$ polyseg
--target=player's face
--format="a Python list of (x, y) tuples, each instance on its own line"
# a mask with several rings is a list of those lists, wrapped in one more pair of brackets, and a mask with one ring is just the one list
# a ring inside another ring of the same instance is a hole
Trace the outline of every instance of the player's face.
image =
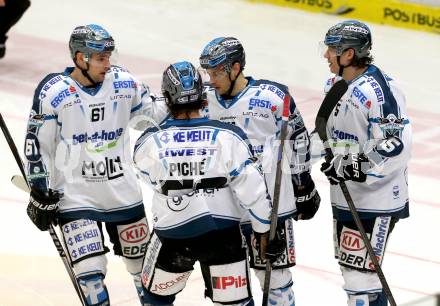
[(324, 54), (324, 58), (327, 59), (328, 65), (329, 63), (329, 68), (331, 72), (337, 74), (339, 71), (339, 66), (337, 62), (337, 56), (336, 47), (333, 47), (329, 46), (325, 52)]
[(89, 68), (88, 72), (92, 79), (96, 82), (102, 82), (105, 78), (105, 76), (107, 72), (110, 68), (111, 66), (110, 62), (111, 52), (102, 52), (100, 53), (94, 53), (92, 54), (90, 59), (89, 60)]
[(209, 82), (212, 87), (214, 87), (218, 94), (221, 95), (227, 94), (230, 86), (231, 85), (231, 81), (229, 76), (228, 73), (223, 66), (218, 66), (214, 68), (205, 69), (209, 77)]

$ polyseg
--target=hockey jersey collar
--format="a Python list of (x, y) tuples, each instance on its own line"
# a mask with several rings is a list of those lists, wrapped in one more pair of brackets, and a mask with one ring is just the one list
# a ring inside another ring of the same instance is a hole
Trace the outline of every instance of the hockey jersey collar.
[(204, 123), (208, 121), (209, 121), (209, 119), (204, 117), (200, 118), (188, 119), (169, 119), (164, 122), (165, 125), (170, 126), (190, 126), (195, 124)]
[(85, 87), (83, 86), (70, 76), (74, 69), (74, 67), (67, 67), (64, 72), (63, 75), (72, 79), (81, 89), (83, 91), (88, 94), (92, 96), (95, 96), (99, 91), (102, 86), (103, 82), (99, 83), (96, 87), (92, 88)]
[(217, 99), (220, 104), (226, 109), (227, 109), (234, 105), (247, 91), (250, 87), (254, 85), (256, 81), (251, 77), (246, 77), (246, 78), (248, 81), (248, 83), (246, 87), (238, 94), (232, 99), (230, 100), (224, 100), (216, 91), (215, 94)]

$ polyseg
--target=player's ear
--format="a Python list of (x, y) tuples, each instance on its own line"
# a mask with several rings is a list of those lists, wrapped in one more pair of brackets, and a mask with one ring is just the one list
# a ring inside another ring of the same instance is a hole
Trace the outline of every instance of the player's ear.
[(235, 62), (232, 66), (233, 75), (236, 77), (238, 77), (239, 74), (241, 70), (241, 67), (239, 62)]

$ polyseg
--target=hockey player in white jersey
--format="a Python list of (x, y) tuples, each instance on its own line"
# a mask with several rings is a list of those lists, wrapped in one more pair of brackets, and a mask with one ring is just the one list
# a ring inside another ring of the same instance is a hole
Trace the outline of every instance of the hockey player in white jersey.
[(410, 156), (411, 142), (411, 126), (406, 112), (405, 97), (396, 82), (373, 64), (370, 52), (372, 44), (372, 38), (370, 30), (366, 24), (353, 20), (349, 20), (337, 24), (329, 29), (325, 37), (325, 57), (334, 76), (327, 81), (325, 92), (341, 77), (349, 83), (348, 90), (337, 104), (327, 123), (328, 138), (333, 142), (334, 159), (330, 162), (325, 162), (321, 168), (331, 183), (330, 191), (334, 220), (335, 255), (339, 262), (345, 283), (343, 287), (348, 295), (348, 306), (360, 305), (381, 306), (387, 305), (387, 300), (378, 277), (369, 258), (363, 241), (351, 215), (341, 189), (336, 185), (341, 181), (345, 181), (366, 231), (379, 263), (383, 260), (386, 244), (390, 233), (398, 219), (409, 217), (408, 202), (407, 165)]
[[(142, 115), (159, 123), (166, 115), (166, 105), (153, 101), (147, 88), (126, 70), (110, 64), (110, 58), (115, 47), (113, 37), (99, 25), (76, 26), (70, 37), (69, 48), (75, 67), (66, 69), (63, 73), (51, 73), (42, 80), (36, 89), (27, 128), (25, 143), (28, 178), (31, 185), (31, 200), (27, 210), (30, 218), (40, 230), (47, 230), (52, 221), (59, 224), (73, 268), (88, 305), (110, 305), (109, 296), (104, 282), (107, 262), (105, 253), (109, 252), (103, 241), (102, 224), (105, 224), (115, 254), (122, 256), (127, 269), (132, 274), (140, 299), (142, 295), (140, 273), (149, 233), (140, 187), (133, 169), (129, 145), (129, 124)], [(56, 214), (52, 213), (53, 207), (58, 207)], [(137, 120), (140, 127), (144, 122)]]
[[(295, 252), (292, 216), (296, 219), (309, 219), (314, 216), (319, 206), (320, 198), (310, 174), (309, 138), (301, 116), (286, 86), (267, 80), (257, 80), (243, 75), (243, 70), (245, 66), (245, 52), (240, 41), (232, 37), (219, 37), (208, 43), (202, 52), (200, 59), (201, 66), (206, 72), (211, 86), (207, 88), (207, 96), (208, 104), (204, 111), (209, 118), (219, 120), (233, 124), (241, 128), (247, 133), (255, 153), (262, 164), (268, 189), (272, 197), (274, 191), (277, 156), (283, 106), (289, 102), (290, 113), (288, 128), (288, 147), (286, 151), (290, 167), (283, 169), (281, 185), (277, 235), (283, 239), (287, 247), (285, 253), (274, 263), (270, 285), (269, 300), (270, 305), (294, 305), (294, 295), (292, 289), (292, 276), (289, 268), (295, 265)], [(243, 225), (243, 231), (246, 236), (250, 252), (250, 261), (262, 287), (264, 283), (265, 267), (265, 261), (260, 258), (254, 247), (253, 238), (247, 225)]]
[[(201, 117), (200, 112), (205, 102), (201, 77), (190, 62), (180, 62), (168, 66), (163, 75), (162, 90), (171, 114), (171, 119), (165, 121), (158, 127), (147, 129), (135, 145), (134, 160), (146, 182), (150, 184), (154, 191), (152, 211), (154, 223), (152, 236), (147, 247), (142, 274), (143, 285), (146, 289), (146, 300), (149, 305), (172, 305), (176, 294), (183, 289), (196, 261), (200, 262), (205, 285), (205, 294), (217, 305), (254, 305), (251, 294), (248, 262), (246, 248), (240, 232), (240, 220), (246, 210), (250, 211), (252, 229), (260, 234), (260, 252), (265, 253), (271, 205), (264, 179), (255, 161), (247, 137), (240, 128), (222, 122)], [(285, 249), (278, 241), (267, 247), (269, 258), (277, 258)]]

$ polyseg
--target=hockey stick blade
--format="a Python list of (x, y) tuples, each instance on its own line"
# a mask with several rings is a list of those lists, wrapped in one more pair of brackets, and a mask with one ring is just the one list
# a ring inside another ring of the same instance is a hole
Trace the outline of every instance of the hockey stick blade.
[(336, 105), (348, 89), (348, 83), (342, 79), (335, 83), (325, 97), (319, 109), (315, 122), (315, 128), (320, 138), (323, 142), (327, 141), (326, 123)]
[(30, 191), (26, 181), (23, 177), (24, 176), (18, 175), (13, 175), (11, 178), (11, 183), (19, 189), (27, 193), (31, 192)]

